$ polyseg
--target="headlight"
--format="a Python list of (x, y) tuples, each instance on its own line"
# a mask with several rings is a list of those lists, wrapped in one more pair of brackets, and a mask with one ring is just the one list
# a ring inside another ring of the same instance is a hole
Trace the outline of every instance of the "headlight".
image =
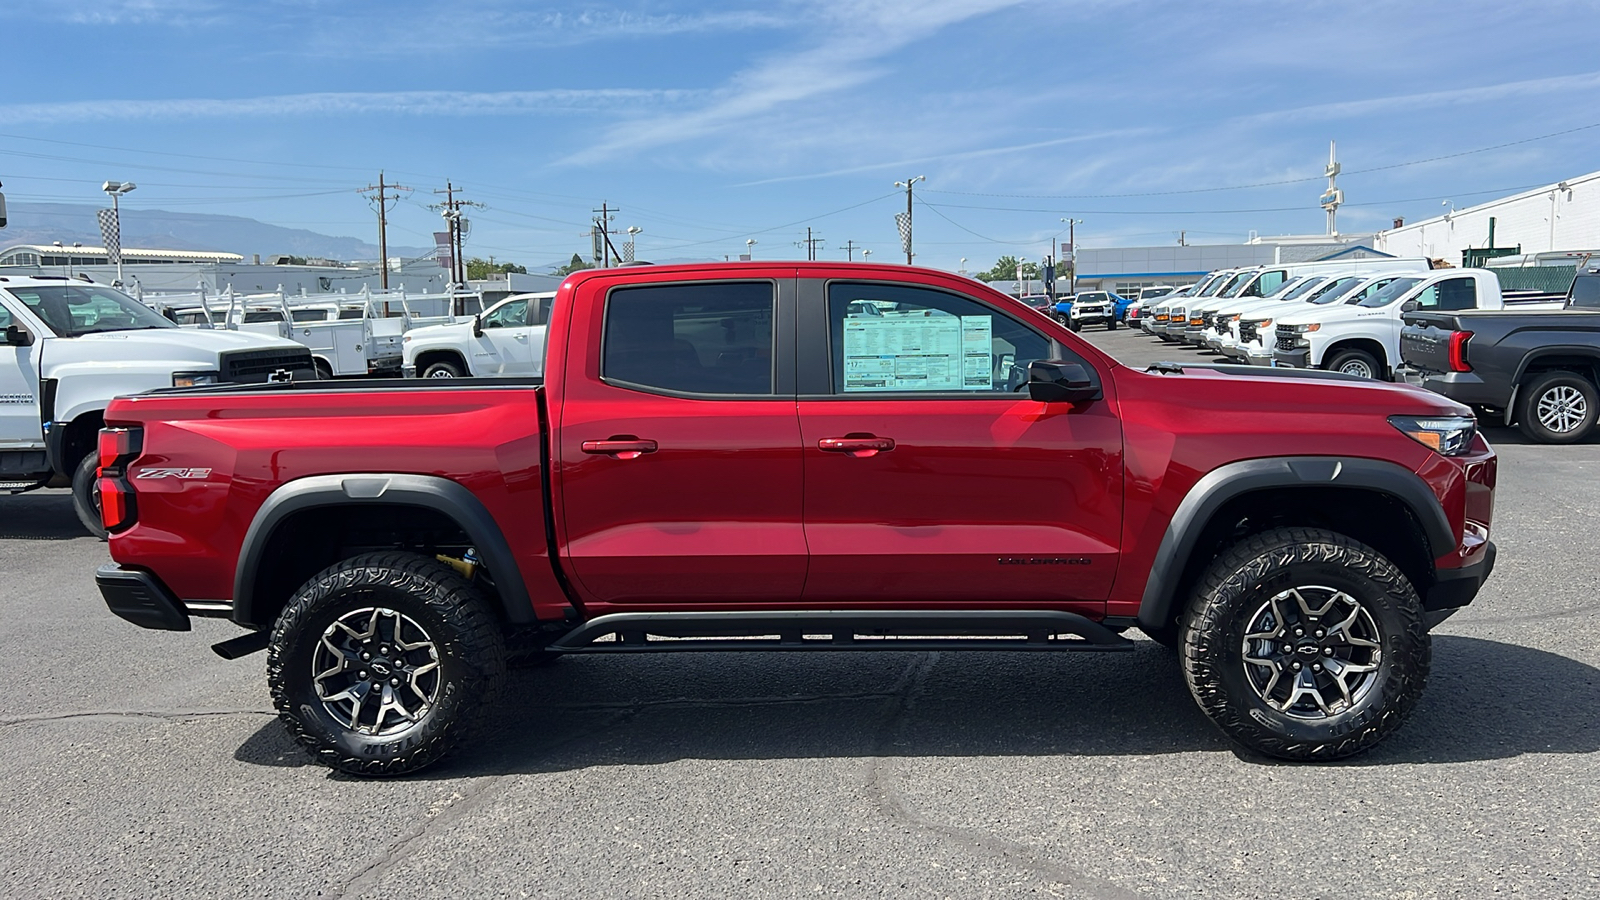
[(1390, 416), (1388, 421), (1404, 434), (1444, 456), (1462, 455), (1469, 450), (1476, 431), (1476, 420), (1471, 417), (1452, 416), (1438, 417), (1397, 416)]
[(1257, 324), (1258, 329), (1270, 327), (1274, 321), (1271, 319), (1266, 319), (1264, 320), (1260, 320)]
[(206, 372), (178, 372), (173, 374), (172, 383), (174, 387), (189, 387), (220, 384), (220, 373), (215, 371)]
[(1232, 322), (1236, 322), (1240, 320), (1242, 314), (1235, 314), (1230, 317), (1228, 321)]
[(1320, 330), (1320, 323), (1312, 323), (1308, 324), (1301, 324), (1294, 326), (1295, 332), (1300, 333), (1314, 332)]
[(409, 334), (405, 334), (407, 335), (403, 335), (402, 340), (403, 343), (407, 343), (411, 342), (414, 338)]

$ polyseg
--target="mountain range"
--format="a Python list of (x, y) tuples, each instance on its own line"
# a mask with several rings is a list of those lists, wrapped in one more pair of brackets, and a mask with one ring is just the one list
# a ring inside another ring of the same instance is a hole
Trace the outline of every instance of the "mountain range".
[[(239, 216), (124, 208), (120, 213), (122, 246), (143, 249), (204, 250), (239, 253), (248, 260), (257, 253), (265, 260), (273, 254), (328, 258), (345, 261), (378, 259), (377, 244), (350, 237), (324, 235), (307, 229), (282, 227)], [(0, 247), (18, 244), (82, 243), (86, 246), (100, 246), (102, 241), (95, 213), (98, 207), (91, 205), (21, 202), (8, 204), (8, 227), (0, 232)], [(418, 257), (432, 255), (433, 249), (389, 244), (389, 256)]]

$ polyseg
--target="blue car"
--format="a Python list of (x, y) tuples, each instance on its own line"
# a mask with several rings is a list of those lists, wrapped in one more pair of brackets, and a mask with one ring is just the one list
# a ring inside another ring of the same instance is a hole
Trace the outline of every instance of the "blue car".
[(1129, 307), (1136, 301), (1135, 298), (1124, 297), (1113, 292), (1108, 292), (1114, 304), (1114, 314), (1118, 322), (1126, 321), (1126, 314)]

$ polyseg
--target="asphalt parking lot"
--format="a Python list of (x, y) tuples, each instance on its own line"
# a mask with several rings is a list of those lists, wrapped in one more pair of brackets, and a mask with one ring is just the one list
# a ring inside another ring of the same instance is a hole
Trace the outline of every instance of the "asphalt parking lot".
[[(143, 631), (109, 615), (92, 583), (106, 546), (82, 533), (63, 491), (0, 498), (0, 897), (742, 897), (820, 895), (855, 897), (1600, 897), (1600, 565), (1593, 538), (1600, 487), (1600, 441), (1573, 447), (1531, 446), (1510, 430), (1488, 432), (1502, 456), (1495, 531), (1500, 567), (1473, 606), (1436, 629), (1431, 684), (1410, 724), (1375, 752), (1337, 765), (1285, 765), (1237, 755), (1188, 697), (1173, 656), (1147, 641), (1131, 654), (885, 653), (576, 658), (514, 675), (494, 731), (422, 775), (394, 781), (359, 781), (309, 763), (271, 715), (260, 655), (224, 662), (208, 645), (239, 633), (228, 623), (200, 620), (191, 634)], [(1131, 365), (1211, 358), (1122, 329), (1084, 335)]]

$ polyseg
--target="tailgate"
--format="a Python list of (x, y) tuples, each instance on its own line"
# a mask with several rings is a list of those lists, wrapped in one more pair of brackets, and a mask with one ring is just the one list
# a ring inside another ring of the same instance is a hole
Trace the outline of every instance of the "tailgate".
[(1450, 314), (1414, 312), (1405, 314), (1400, 336), (1400, 350), (1403, 361), (1410, 368), (1426, 372), (1450, 372), (1449, 357), (1449, 343), (1452, 332), (1456, 331), (1459, 323), (1458, 317)]

